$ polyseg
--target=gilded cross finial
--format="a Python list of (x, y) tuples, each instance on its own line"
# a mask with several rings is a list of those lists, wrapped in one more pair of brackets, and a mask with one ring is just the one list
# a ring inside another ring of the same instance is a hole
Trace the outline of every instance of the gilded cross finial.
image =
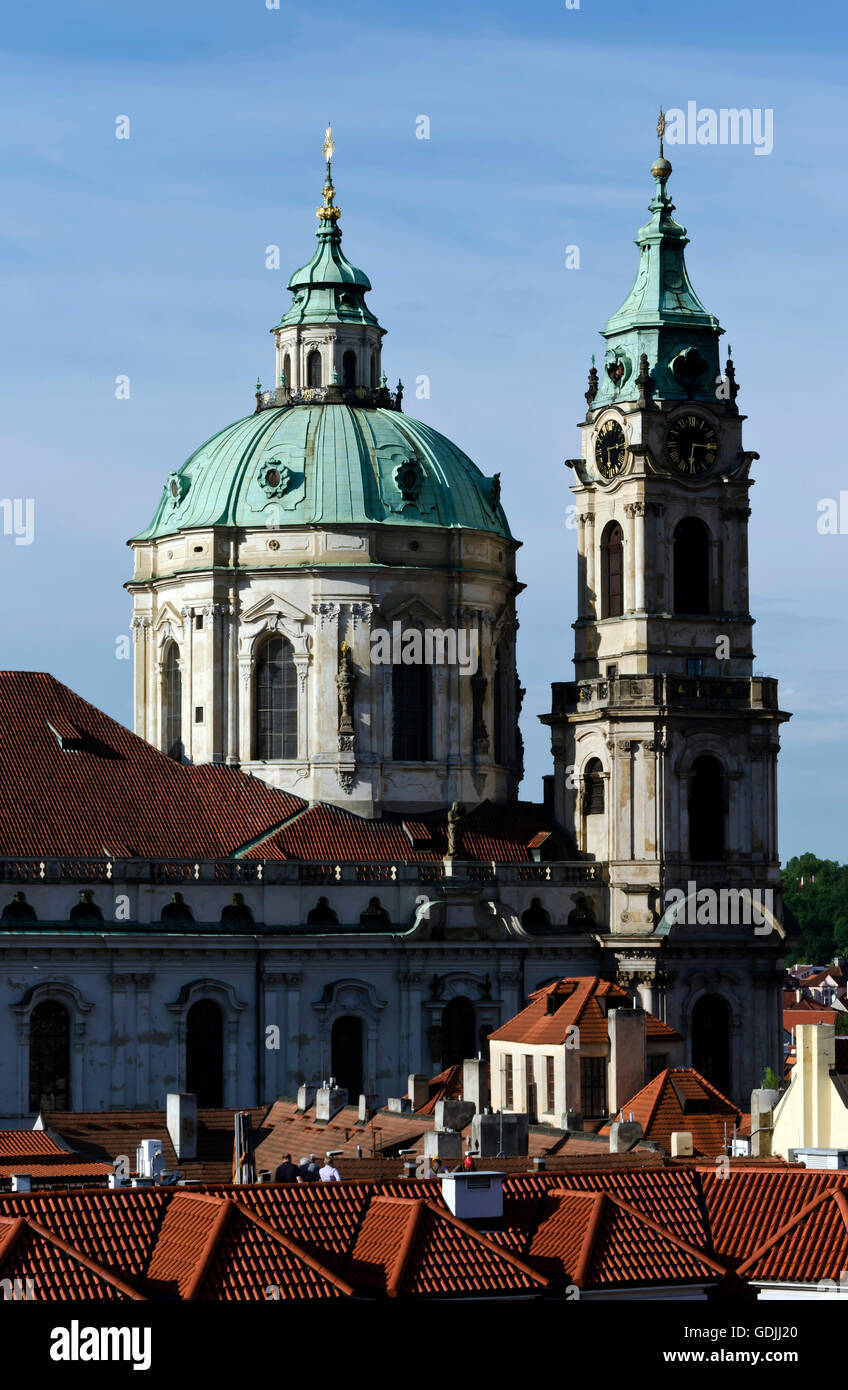
[(340, 210), (334, 203), (334, 189), (331, 172), (331, 160), (335, 152), (335, 148), (331, 125), (327, 124), (322, 149), (323, 156), (326, 161), (326, 180), (322, 191), (324, 200), (323, 206), (317, 210), (318, 220), (336, 222), (340, 216)]

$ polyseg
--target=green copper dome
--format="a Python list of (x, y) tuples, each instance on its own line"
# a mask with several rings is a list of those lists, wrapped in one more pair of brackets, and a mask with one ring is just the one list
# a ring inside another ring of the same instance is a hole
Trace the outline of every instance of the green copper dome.
[(651, 219), (638, 230), (636, 241), (640, 254), (634, 283), (620, 308), (607, 321), (602, 331), (607, 347), (597, 393), (591, 403), (593, 409), (637, 399), (640, 393), (639, 372), (641, 357), (645, 355), (651, 379), (650, 388), (654, 397), (669, 400), (699, 399), (715, 404), (719, 371), (718, 340), (722, 332), (717, 318), (704, 307), (691, 284), (683, 252), (688, 244), (686, 229), (673, 219), (674, 205), (666, 187), (672, 171), (672, 165), (662, 157), (651, 167), (656, 189), (649, 207)]
[(510, 538), (508, 523), (499, 502), (499, 477), (486, 478), (463, 452), (437, 431), (392, 409), (371, 409), (328, 403), (264, 409), (225, 428), (200, 447), (177, 472), (170, 474), (151, 524), (135, 540), (148, 540), (190, 528), (216, 526), (249, 527), (303, 525), (359, 525), (377, 522), (395, 525), (477, 529)]

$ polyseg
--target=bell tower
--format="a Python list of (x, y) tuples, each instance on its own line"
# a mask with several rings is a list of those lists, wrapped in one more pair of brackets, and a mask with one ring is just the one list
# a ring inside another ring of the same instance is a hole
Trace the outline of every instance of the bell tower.
[[(733, 361), (720, 371), (718, 320), (704, 307), (692, 287), (685, 263), (686, 229), (676, 222), (668, 185), (672, 168), (662, 152), (663, 117), (649, 221), (637, 233), (639, 260), (634, 284), (620, 308), (605, 324), (603, 366), (590, 369), (581, 458), (565, 461), (573, 471), (578, 541), (578, 594), (573, 681), (553, 686), (552, 712), (541, 719), (552, 728), (557, 818), (573, 835), (579, 854), (595, 860), (607, 891), (608, 917), (602, 931), (608, 971), (691, 1040), (693, 1065), (706, 1062), (689, 1017), (700, 995), (722, 997), (730, 1030), (742, 1028), (755, 977), (768, 993), (765, 1032), (746, 1061), (743, 1047), (726, 1045), (728, 1073), (711, 1079), (742, 1096), (779, 1057), (776, 956), (784, 933), (780, 921), (776, 767), (780, 724), (790, 717), (779, 709), (776, 679), (754, 675), (747, 550), (751, 464), (760, 456), (744, 449)], [(773, 919), (766, 928), (751, 920), (751, 895), (762, 894)], [(671, 963), (683, 943), (690, 963), (684, 971)]]

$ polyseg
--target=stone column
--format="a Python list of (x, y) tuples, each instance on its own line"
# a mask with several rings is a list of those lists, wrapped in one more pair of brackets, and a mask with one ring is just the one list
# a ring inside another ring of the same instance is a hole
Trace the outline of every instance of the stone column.
[(645, 502), (639, 501), (632, 504), (629, 509), (632, 517), (632, 524), (634, 544), (633, 549), (634, 577), (634, 605), (637, 612), (641, 613), (645, 612)]
[(111, 1053), (110, 1104), (113, 1109), (123, 1109), (130, 1108), (127, 1096), (126, 1062), (130, 1041), (127, 1018), (127, 992), (132, 983), (132, 975), (118, 974), (111, 977), (112, 998), (111, 1019), (113, 1045)]

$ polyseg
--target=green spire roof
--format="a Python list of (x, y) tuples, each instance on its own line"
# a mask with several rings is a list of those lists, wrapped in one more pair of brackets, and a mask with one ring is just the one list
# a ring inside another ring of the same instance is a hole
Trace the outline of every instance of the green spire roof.
[(323, 191), (324, 204), (317, 211), (319, 222), (317, 237), (318, 245), (311, 259), (290, 277), (287, 288), (293, 292), (292, 304), (279, 321), (277, 328), (298, 324), (351, 323), (367, 323), (379, 327), (378, 321), (364, 302), (364, 293), (372, 288), (367, 275), (348, 261), (341, 248), (342, 235), (338, 225), (341, 210), (335, 205), (330, 163), (328, 158), (326, 180)]
[(702, 399), (715, 401), (715, 383), (718, 372), (718, 338), (722, 332), (717, 318), (706, 309), (691, 286), (683, 252), (688, 243), (686, 229), (673, 219), (674, 206), (666, 186), (673, 167), (662, 156), (651, 166), (656, 188), (649, 208), (652, 218), (640, 228), (635, 239), (641, 256), (632, 288), (619, 309), (608, 320), (602, 331), (608, 345), (598, 392), (592, 404), (594, 410), (614, 402), (634, 400), (640, 395), (636, 380), (641, 354), (647, 355), (654, 396), (671, 399)]

